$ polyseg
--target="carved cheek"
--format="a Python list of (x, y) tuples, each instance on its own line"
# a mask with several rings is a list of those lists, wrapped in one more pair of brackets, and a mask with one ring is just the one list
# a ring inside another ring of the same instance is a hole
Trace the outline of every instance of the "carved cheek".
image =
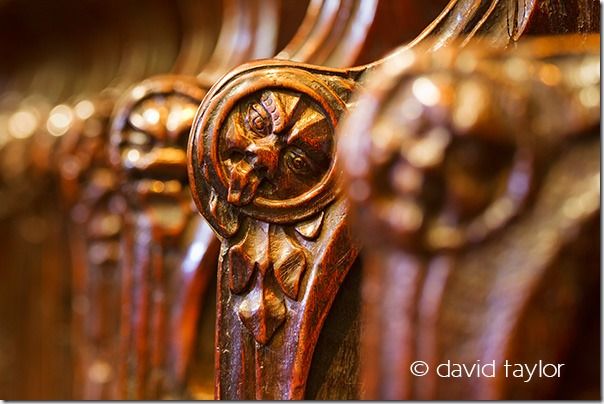
[(227, 130), (225, 136), (225, 142), (224, 146), (227, 154), (226, 158), (230, 158), (233, 152), (237, 152), (242, 154), (249, 145), (251, 143), (250, 139), (245, 136), (245, 131), (239, 122), (235, 119), (231, 119)]

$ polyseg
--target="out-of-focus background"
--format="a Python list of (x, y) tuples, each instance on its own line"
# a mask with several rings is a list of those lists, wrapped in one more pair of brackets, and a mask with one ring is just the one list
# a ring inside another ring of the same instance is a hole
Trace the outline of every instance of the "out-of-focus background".
[[(88, 115), (90, 104), (85, 101), (88, 97), (105, 92), (123, 91), (133, 83), (155, 74), (174, 72), (193, 74), (215, 53), (227, 6), (237, 2), (206, 0), (0, 0), (0, 399), (73, 399), (73, 313), (86, 314), (90, 302), (72, 297), (72, 264), (69, 248), (65, 204), (61, 194), (57, 170), (61, 162), (57, 150), (74, 119)], [(381, 23), (372, 25), (373, 40), (365, 44), (359, 63), (371, 62), (417, 34), (442, 10), (445, 1), (435, 1), (431, 5), (393, 1), (381, 2)], [(272, 47), (277, 52), (285, 46), (300, 26), (310, 3), (304, 0), (287, 0), (276, 4), (277, 37)], [(257, 2), (256, 8), (268, 7), (269, 3)], [(98, 368), (96, 376), (103, 376), (103, 368)], [(244, 42), (249, 39), (244, 36), (235, 40)], [(398, 24), (404, 16), (406, 24)]]
[[(117, 100), (144, 79), (161, 74), (183, 74), (195, 77), (208, 88), (230, 69), (250, 60), (277, 56), (332, 67), (345, 67), (373, 62), (418, 36), (450, 4), (473, 4), (485, 11), (488, 1), (407, 0), (0, 0), (0, 399), (23, 400), (58, 400), (119, 397), (104, 389), (118, 379), (117, 370), (104, 360), (106, 353), (117, 348), (121, 334), (113, 328), (120, 313), (118, 294), (119, 273), (111, 271), (112, 252), (106, 245), (89, 247), (84, 265), (80, 243), (85, 238), (73, 224), (91, 216), (77, 198), (101, 198), (78, 181), (108, 144), (108, 122)], [(587, 282), (587, 288), (553, 296), (565, 302), (575, 295), (583, 297), (571, 332), (558, 336), (573, 342), (568, 349), (570, 373), (549, 390), (555, 397), (598, 398), (600, 325), (598, 284)], [(351, 354), (329, 338), (357, 320), (361, 269), (360, 263), (346, 281), (355, 284), (336, 300), (312, 364), (323, 371), (310, 374), (307, 395), (331, 397), (325, 391), (358, 370), (358, 333), (346, 341)], [(203, 307), (183, 395), (176, 398), (214, 398), (214, 365), (215, 279), (198, 303)], [(526, 36), (595, 31), (598, 3), (594, 0), (540, 1)], [(433, 34), (456, 37), (455, 24), (464, 20), (466, 33), (473, 33), (472, 24), (516, 23), (497, 12), (520, 6), (521, 2), (494, 1), (486, 19), (468, 18), (462, 14), (435, 28)], [(92, 223), (109, 244), (120, 236), (121, 223), (108, 214), (103, 223)], [(536, 318), (554, 322), (563, 316), (550, 311), (548, 291), (543, 291), (544, 301), (528, 303)], [(598, 278), (594, 270), (600, 251), (591, 251), (580, 259), (572, 256), (573, 271), (585, 260), (586, 279)], [(529, 329), (532, 348), (549, 328), (548, 324)], [(356, 379), (333, 394), (359, 394)], [(581, 234), (587, 238), (599, 232), (593, 224)], [(96, 265), (97, 273), (84, 280), (88, 265)], [(102, 186), (115, 187), (114, 179), (99, 178)], [(156, 394), (160, 398), (175, 398), (167, 394)], [(115, 211), (124, 208), (116, 201)]]

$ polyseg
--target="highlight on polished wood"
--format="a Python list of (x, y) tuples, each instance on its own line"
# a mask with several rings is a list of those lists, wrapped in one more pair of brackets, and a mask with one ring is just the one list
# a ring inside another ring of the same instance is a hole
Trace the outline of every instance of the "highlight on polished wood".
[(600, 336), (600, 4), (595, 0), (408, 0), (273, 0), (27, 1), (0, 1), (0, 46), (5, 57), (0, 67), (0, 218), (0, 399), (51, 400), (302, 400), (372, 400), (601, 399)]

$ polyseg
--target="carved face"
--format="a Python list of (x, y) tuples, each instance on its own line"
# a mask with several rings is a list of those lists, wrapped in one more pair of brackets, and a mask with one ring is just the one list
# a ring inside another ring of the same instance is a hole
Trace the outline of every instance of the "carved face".
[(297, 94), (267, 90), (244, 99), (230, 114), (219, 144), (219, 157), (228, 190), (227, 202), (239, 206), (247, 205), (257, 196), (270, 200), (284, 200), (297, 197), (309, 191), (324, 178), (332, 163), (333, 145), (333, 131), (330, 123), (318, 105)]
[(192, 119), (197, 106), (193, 101), (178, 95), (156, 96), (143, 101), (133, 109), (129, 117), (129, 128), (125, 131), (121, 149), (122, 163), (124, 167), (131, 175), (152, 178), (182, 180), (184, 175), (184, 166), (185, 160), (184, 151)]
[(187, 95), (172, 92), (170, 93), (153, 93), (134, 104), (125, 119), (125, 125), (117, 134), (117, 141), (119, 149), (119, 163), (126, 175), (126, 180), (129, 185), (134, 186), (136, 195), (151, 196), (179, 196), (187, 184), (186, 157), (186, 146), (190, 129), (199, 101)]
[(230, 238), (238, 229), (242, 218), (246, 217), (275, 224), (297, 223), (316, 217), (338, 197), (340, 190), (337, 172), (335, 127), (346, 106), (342, 95), (349, 94), (352, 84), (345, 80), (323, 82), (302, 69), (294, 69), (284, 65), (265, 70), (252, 70), (236, 77), (212, 88), (200, 106), (197, 120), (192, 128), (189, 146), (189, 172), (192, 182), (192, 194), (197, 207), (218, 234)]
[[(343, 161), (348, 179), (348, 193), (356, 208), (357, 223), (364, 228), (372, 228), (372, 238), (385, 235), (403, 247), (426, 251), (454, 250), (481, 241), (512, 218), (526, 199), (532, 174), (530, 157), (520, 150), (513, 138), (495, 136), (496, 126), (490, 121), (491, 126), (485, 131), (478, 125), (461, 129), (455, 127), (454, 117), (468, 116), (468, 109), (477, 115), (476, 122), (489, 122), (489, 116), (481, 104), (489, 105), (488, 92), (480, 81), (455, 79), (441, 75), (430, 75), (406, 81), (394, 88), (375, 117), (353, 116), (341, 131), (350, 136), (342, 142)], [(372, 118), (371, 125), (358, 121)], [(357, 129), (370, 127), (369, 133)], [(368, 97), (366, 102), (375, 103), (373, 98)]]

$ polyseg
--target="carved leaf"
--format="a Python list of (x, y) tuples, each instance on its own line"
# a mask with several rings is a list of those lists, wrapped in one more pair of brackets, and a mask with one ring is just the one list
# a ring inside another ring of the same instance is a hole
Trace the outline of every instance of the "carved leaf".
[(274, 274), (280, 286), (287, 296), (293, 299), (297, 298), (300, 283), (302, 275), (306, 267), (306, 257), (304, 251), (299, 247), (293, 244), (292, 240), (285, 236), (282, 242), (278, 244), (277, 255), (274, 260)]
[(212, 224), (218, 227), (220, 234), (224, 237), (230, 237), (238, 230), (239, 224), (239, 220), (237, 212), (233, 209), (231, 205), (219, 198), (214, 189), (211, 189), (208, 203), (210, 212), (214, 220), (210, 220)]
[(323, 224), (324, 212), (321, 212), (318, 216), (312, 219), (297, 224), (295, 228), (298, 233), (308, 240), (315, 240), (318, 236), (320, 232), (322, 224)]
[(286, 308), (283, 300), (274, 293), (271, 288), (260, 285), (256, 285), (256, 287), (248, 294), (240, 305), (238, 311), (239, 316), (242, 322), (258, 343), (264, 345), (268, 343), (276, 330), (285, 321), (286, 313)]
[(251, 225), (242, 240), (230, 248), (227, 257), (227, 263), (229, 275), (229, 286), (232, 292), (238, 294), (242, 292), (248, 284), (255, 269), (258, 269), (262, 276), (264, 276), (270, 264), (267, 245), (268, 239), (268, 225), (263, 224), (259, 225)]
[(246, 251), (244, 243), (234, 246), (229, 250), (228, 257), (229, 287), (233, 293), (241, 293), (247, 285), (251, 277), (255, 265), (254, 260), (250, 257)]

